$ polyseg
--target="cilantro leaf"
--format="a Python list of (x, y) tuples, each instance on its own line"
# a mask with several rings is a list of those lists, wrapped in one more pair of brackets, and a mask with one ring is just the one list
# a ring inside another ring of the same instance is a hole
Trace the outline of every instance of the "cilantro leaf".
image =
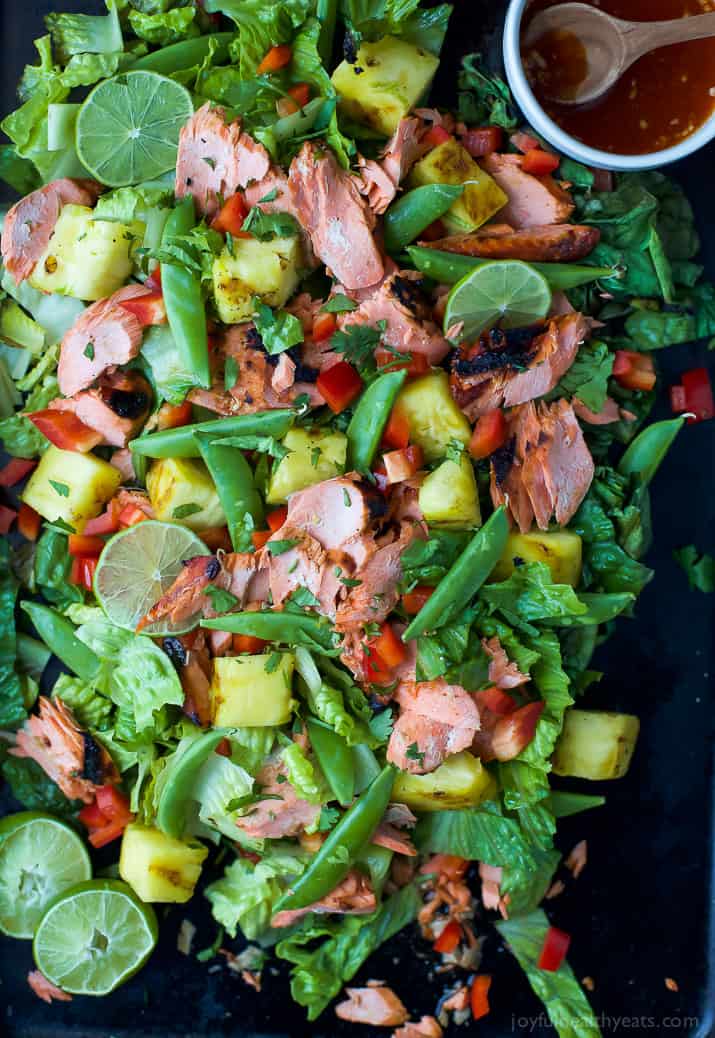
[(337, 352), (343, 354), (345, 359), (358, 367), (364, 367), (366, 363), (372, 360), (375, 349), (380, 345), (382, 334), (386, 327), (386, 321), (380, 321), (375, 328), (364, 325), (348, 325), (333, 334), (330, 340), (331, 347)]
[(212, 607), (216, 612), (221, 613), (228, 612), (239, 604), (239, 600), (230, 592), (215, 585), (209, 585), (204, 592), (211, 600)]
[(266, 349), (269, 354), (275, 355), (303, 342), (304, 336), (302, 324), (296, 316), (282, 310), (273, 310), (256, 297), (254, 301), (255, 310), (254, 323)]
[(172, 513), (172, 518), (179, 520), (189, 517), (202, 511), (202, 506), (192, 502), (177, 506)]
[(337, 293), (331, 296), (321, 308), (321, 312), (332, 313), (336, 313), (349, 312), (357, 309), (358, 304), (347, 296), (341, 293)]
[(284, 212), (266, 213), (257, 206), (253, 206), (246, 217), (242, 225), (242, 230), (249, 233), (259, 241), (265, 242), (278, 237), (296, 237), (299, 233), (299, 227), (294, 217)]

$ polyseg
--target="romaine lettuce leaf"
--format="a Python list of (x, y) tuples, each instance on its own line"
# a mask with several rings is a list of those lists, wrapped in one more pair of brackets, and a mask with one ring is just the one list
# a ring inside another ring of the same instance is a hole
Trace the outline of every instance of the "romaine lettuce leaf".
[(52, 689), (52, 696), (60, 698), (72, 711), (79, 725), (83, 728), (94, 731), (102, 730), (110, 727), (110, 720), (115, 710), (112, 702), (87, 683), (76, 677), (64, 673), (59, 675)]
[(253, 778), (245, 769), (226, 757), (213, 753), (209, 757), (200, 770), (191, 796), (199, 804), (199, 819), (206, 825), (217, 830), (230, 839), (236, 839), (238, 830), (236, 824), (237, 812), (229, 810), (228, 805), (233, 801), (250, 795), (253, 788)]
[(26, 712), (23, 699), (22, 684), (16, 669), (16, 647), (15, 604), (17, 592), (17, 583), (10, 569), (10, 544), (5, 538), (0, 543), (0, 728), (15, 728), (25, 720)]
[(192, 6), (178, 7), (164, 13), (145, 13), (135, 10), (129, 12), (128, 20), (132, 30), (136, 36), (150, 43), (161, 46), (165, 46), (198, 35), (200, 30), (195, 22), (196, 8)]
[(227, 867), (222, 878), (206, 887), (205, 895), (210, 902), (212, 913), (217, 922), (224, 927), (230, 936), (235, 937), (239, 929), (247, 939), (252, 940), (269, 928), (274, 906), (281, 896), (288, 881), (301, 874), (305, 867), (305, 860), (296, 855), (274, 851), (255, 864), (244, 858), (239, 858)]
[(496, 867), (511, 865), (527, 870), (535, 869), (537, 864), (533, 849), (525, 838), (517, 821), (504, 815), (496, 802), (486, 802), (476, 808), (460, 810), (450, 810), (426, 813), (419, 821), (414, 832), (415, 843), (422, 852), (457, 855), (468, 860), (477, 860)]
[(70, 817), (82, 806), (80, 802), (68, 800), (56, 784), (46, 776), (43, 770), (34, 760), (27, 758), (19, 758), (9, 755), (7, 745), (0, 740), (0, 772), (10, 788), (13, 797), (29, 810), (45, 811), (60, 817)]

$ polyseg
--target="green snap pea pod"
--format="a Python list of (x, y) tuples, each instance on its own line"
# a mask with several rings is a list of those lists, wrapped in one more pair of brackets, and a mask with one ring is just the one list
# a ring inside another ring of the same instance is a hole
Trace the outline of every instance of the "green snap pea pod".
[[(440, 283), (454, 284), (477, 267), (493, 261), (489, 259), (463, 255), (419, 246), (409, 246), (407, 251), (418, 270)], [(547, 280), (553, 291), (565, 291), (594, 281), (600, 278), (614, 277), (618, 273), (616, 268), (549, 262), (533, 262), (529, 261), (529, 265), (539, 271)]]
[(370, 843), (356, 860), (357, 866), (368, 872), (373, 890), (378, 898), (381, 896), (383, 887), (388, 876), (394, 853), (386, 848)]
[(445, 214), (452, 205), (463, 193), (464, 185), (430, 184), (417, 187), (405, 194), (389, 207), (384, 219), (384, 241), (386, 250), (391, 253), (398, 252), (417, 238), (425, 228)]
[(200, 457), (199, 445), (195, 437), (195, 433), (208, 433), (213, 440), (227, 436), (251, 435), (270, 436), (281, 438), (289, 430), (295, 417), (295, 412), (287, 409), (277, 409), (258, 413), (224, 418), (202, 422), (148, 434), (131, 441), (129, 445), (130, 450), (136, 454), (152, 458), (177, 458)]
[(332, 66), (332, 57), (337, 11), (337, 0), (317, 0), (316, 15), (321, 24), (318, 45), (319, 54), (323, 65), (329, 70)]
[(639, 433), (628, 447), (621, 459), (617, 469), (621, 475), (636, 475), (644, 487), (649, 485), (673, 442), (685, 421), (685, 417), (678, 417), (673, 419), (657, 422), (648, 426)]
[(365, 790), (380, 772), (380, 765), (372, 749), (362, 744), (358, 744), (352, 747), (353, 762), (355, 771), (355, 785), (354, 791), (357, 796)]
[(211, 434), (196, 432), (194, 436), (198, 444), (201, 456), (207, 467), (213, 481), (226, 518), (233, 548), (236, 552), (250, 550), (250, 531), (246, 525), (246, 515), (251, 516), (253, 523), (251, 529), (260, 527), (264, 514), (262, 500), (255, 486), (252, 471), (241, 450), (215, 441)]
[(428, 600), (403, 633), (403, 641), (413, 639), (426, 632), (445, 625), (468, 603), (492, 571), (503, 552), (509, 532), (509, 525), (504, 507), (500, 506), (490, 517), (481, 529), (477, 531), (465, 549), (439, 583)]
[[(211, 388), (205, 308), (202, 296), (200, 279), (183, 266), (162, 261), (162, 291), (169, 325), (184, 367), (193, 377), (196, 384), (204, 388)], [(167, 219), (162, 236), (162, 246), (167, 247), (173, 238), (186, 234), (194, 228), (196, 222), (193, 197), (189, 196), (178, 203)]]
[(371, 383), (363, 394), (354, 412), (346, 431), (348, 442), (348, 466), (364, 473), (369, 469), (375, 453), (379, 445), (396, 398), (406, 378), (406, 371), (400, 370), (383, 374)]
[(17, 662), (18, 670), (29, 675), (39, 682), (41, 675), (49, 661), (51, 654), (50, 650), (40, 641), (22, 632), (17, 632), (16, 640)]
[(215, 41), (217, 47), (213, 57), (213, 65), (222, 64), (229, 56), (229, 45), (236, 36), (236, 32), (223, 32), (200, 36), (165, 47), (139, 58), (129, 66), (132, 70), (147, 70), (166, 75), (201, 64), (210, 50), (210, 41)]
[(275, 911), (292, 910), (306, 907), (321, 899), (341, 882), (357, 858), (367, 846), (389, 803), (396, 774), (394, 767), (388, 764), (371, 784), (342, 817), (313, 858), (307, 869), (277, 903)]
[(170, 777), (162, 789), (157, 810), (157, 823), (159, 828), (168, 835), (178, 839), (182, 837), (186, 824), (187, 810), (191, 796), (196, 784), (196, 778), (199, 770), (224, 736), (225, 732), (221, 728), (202, 733), (189, 747), (175, 766)]
[(89, 683), (96, 677), (101, 665), (100, 658), (76, 636), (74, 627), (71, 622), (54, 610), (38, 602), (22, 602), (21, 607), (29, 617), (47, 648), (76, 675)]
[(352, 751), (345, 739), (336, 732), (328, 725), (316, 719), (308, 718), (306, 724), (311, 746), (334, 795), (341, 805), (346, 806), (351, 803), (354, 795), (355, 771)]
[(334, 646), (335, 639), (332, 626), (326, 619), (313, 615), (294, 613), (283, 610), (275, 612), (269, 611), (255, 611), (237, 612), (202, 621), (200, 626), (228, 632), (253, 636), (264, 640), (292, 645), (303, 645), (321, 654), (337, 655), (340, 650)]
[(580, 601), (587, 606), (587, 612), (566, 618), (560, 618), (563, 623), (564, 619), (570, 626), (588, 626), (597, 625), (608, 622), (626, 610), (635, 602), (636, 596), (628, 591), (618, 593), (582, 593), (578, 595)]

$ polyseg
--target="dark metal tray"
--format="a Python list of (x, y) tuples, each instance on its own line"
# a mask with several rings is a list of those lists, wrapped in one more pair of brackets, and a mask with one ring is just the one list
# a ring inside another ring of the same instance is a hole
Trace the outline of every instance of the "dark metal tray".
[[(715, 1001), (715, 928), (713, 924), (713, 838), (712, 723), (714, 597), (688, 591), (685, 577), (672, 558), (672, 550), (687, 543), (715, 550), (713, 422), (685, 428), (658, 475), (652, 493), (655, 545), (647, 560), (657, 574), (638, 602), (637, 618), (620, 620), (612, 640), (598, 651), (595, 665), (607, 675), (588, 695), (586, 705), (637, 712), (643, 722), (640, 742), (628, 777), (620, 782), (589, 785), (609, 798), (606, 807), (561, 822), (559, 844), (566, 852), (579, 838), (589, 838), (589, 863), (581, 879), (553, 904), (554, 921), (574, 935), (570, 959), (578, 977), (592, 976), (597, 986), (590, 998), (605, 1035), (627, 1031), (704, 1036), (711, 1034)], [(260, 996), (222, 966), (216, 971), (176, 952), (176, 934), (184, 916), (198, 925), (195, 949), (210, 943), (215, 932), (206, 901), (198, 896), (191, 905), (160, 908), (160, 945), (145, 970), (105, 1000), (77, 998), (70, 1004), (43, 1005), (24, 982), (32, 964), (30, 943), (0, 939), (0, 1033), (17, 1038), (116, 1038), (235, 1035), (244, 1038), (325, 1038), (343, 1035), (385, 1035), (385, 1031), (344, 1025), (328, 1009), (314, 1025), (306, 1023), (302, 1009), (291, 1001), (284, 972), (266, 969)], [(485, 949), (484, 969), (494, 973), (491, 1015), (461, 1032), (495, 1038), (514, 1033), (546, 1037), (555, 1033), (515, 962), (491, 935)], [(0, 113), (15, 108), (14, 90), (24, 62), (34, 60), (31, 41), (43, 32), (42, 16), (52, 8), (97, 11), (100, 5), (89, 0), (36, 0), (20, 4), (0, 0)], [(355, 981), (378, 977), (394, 985), (413, 1014), (433, 1012), (443, 985), (419, 950), (426, 947), (409, 931), (373, 957)], [(479, 48), (498, 66), (500, 28), (505, 4), (481, 0), (457, 0), (437, 89), (446, 102), (453, 92), (460, 55)], [(715, 197), (712, 192), (713, 146), (671, 170), (693, 201), (703, 242), (703, 261), (715, 279)], [(715, 356), (702, 345), (671, 348), (659, 357), (666, 387), (681, 371), (705, 362), (715, 375)], [(655, 417), (669, 413), (664, 393)], [(664, 977), (675, 978), (679, 992), (665, 988)], [(0, 800), (0, 813), (12, 808), (8, 799)]]

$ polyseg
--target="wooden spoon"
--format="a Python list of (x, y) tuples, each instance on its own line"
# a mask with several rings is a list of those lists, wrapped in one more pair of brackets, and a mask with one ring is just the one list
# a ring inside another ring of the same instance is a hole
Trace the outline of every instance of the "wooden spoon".
[(552, 96), (551, 100), (570, 105), (592, 102), (605, 93), (638, 58), (651, 50), (681, 42), (715, 36), (715, 12), (663, 21), (635, 22), (618, 19), (595, 7), (582, 3), (564, 3), (538, 13), (530, 24), (524, 38), (525, 47), (533, 47), (543, 35), (554, 30), (574, 35), (585, 50), (586, 74), (580, 83), (565, 96)]

